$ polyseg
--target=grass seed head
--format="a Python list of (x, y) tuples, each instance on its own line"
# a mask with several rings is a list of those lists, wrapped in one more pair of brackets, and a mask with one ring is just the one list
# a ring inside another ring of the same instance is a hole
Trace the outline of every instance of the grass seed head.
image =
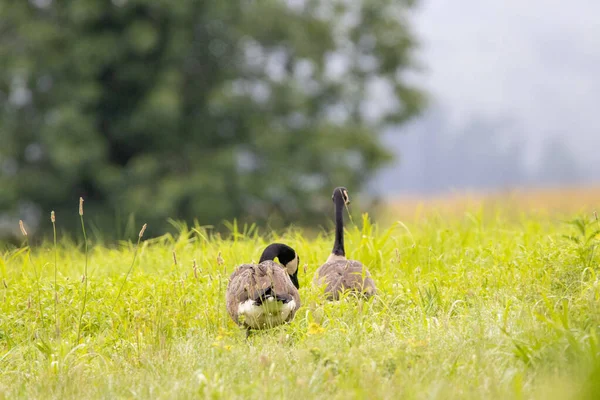
[(54, 224), (56, 220), (55, 217), (55, 212), (53, 211), (51, 211), (51, 222)]
[(142, 238), (145, 231), (147, 227), (147, 226), (146, 222), (141, 229), (139, 233), (139, 238)]
[(82, 216), (83, 216), (83, 205), (84, 199), (81, 197), (80, 196), (79, 203), (79, 215)]
[(24, 224), (22, 220), (19, 220), (19, 225), (21, 232), (24, 235), (22, 236), (26, 236), (28, 235), (26, 230), (25, 229)]

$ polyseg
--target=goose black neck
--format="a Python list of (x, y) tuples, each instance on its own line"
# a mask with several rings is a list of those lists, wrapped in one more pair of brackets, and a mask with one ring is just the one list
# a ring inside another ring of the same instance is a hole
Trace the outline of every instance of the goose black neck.
[(345, 256), (344, 241), (344, 231), (343, 210), (345, 205), (344, 200), (341, 196), (334, 196), (335, 214), (335, 239), (332, 254), (340, 256)]
[(278, 244), (272, 244), (266, 247), (261, 255), (259, 263), (261, 263), (264, 261), (271, 260), (271, 261), (278, 257), (280, 250), (280, 248)]
[(266, 247), (261, 255), (259, 263), (269, 260), (273, 260), (278, 257), (280, 263), (285, 264), (294, 259), (295, 255), (295, 251), (290, 247), (284, 244), (280, 243), (273, 243)]

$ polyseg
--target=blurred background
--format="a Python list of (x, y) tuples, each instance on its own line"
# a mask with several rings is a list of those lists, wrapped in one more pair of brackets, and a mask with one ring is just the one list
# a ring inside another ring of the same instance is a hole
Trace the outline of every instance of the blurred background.
[(598, 182), (600, 169), (600, 132), (597, 115), (600, 98), (600, 24), (596, 16), (600, 10), (600, 4), (587, 0), (576, 0), (568, 4), (557, 0), (507, 0), (502, 2), (463, 0), (459, 2), (429, 0), (420, 2), (411, 19), (415, 34), (422, 44), (415, 53), (426, 70), (412, 80), (431, 95), (431, 104), (418, 118), (400, 128), (402, 135), (390, 130), (384, 140), (401, 157), (381, 174), (375, 186), (386, 192), (414, 192), (430, 194), (468, 188), (487, 190), (502, 187), (578, 186)]
[(600, 25), (597, 21), (600, 4), (587, 0), (564, 2), (556, 0), (505, 1), (281, 0), (252, 1), (80, 0), (72, 3), (53, 0), (0, 1), (0, 238), (17, 234), (19, 218), (39, 237), (51, 231), (50, 211), (55, 209), (60, 230), (78, 229), (78, 197), (85, 198), (85, 216), (96, 232), (122, 239), (127, 228), (148, 222), (150, 236), (168, 231), (170, 218), (219, 227), (232, 218), (277, 229), (289, 225), (329, 225), (332, 188), (344, 184), (363, 210), (372, 210), (375, 204), (401, 204), (401, 198), (422, 201), (468, 191), (483, 194), (514, 189), (558, 188), (563, 199), (574, 198), (574, 188), (585, 191), (593, 203), (596, 192), (588, 192), (598, 180), (600, 135), (594, 114), (600, 101)]

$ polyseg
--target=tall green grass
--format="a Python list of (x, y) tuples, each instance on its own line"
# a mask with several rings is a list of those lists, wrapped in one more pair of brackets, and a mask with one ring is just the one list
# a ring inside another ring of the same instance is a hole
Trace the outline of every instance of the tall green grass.
[[(254, 226), (229, 225), (230, 235), (216, 235), (207, 227), (178, 224), (179, 234), (144, 240), (141, 235), (108, 247), (91, 242), (88, 251), (65, 239), (30, 249), (26, 246), (1, 254), (0, 269), (4, 283), (0, 295), (0, 398), (327, 398), (438, 399), (491, 398), (586, 399), (600, 394), (600, 305), (596, 221), (582, 216), (573, 224), (538, 217), (504, 218), (502, 209), (489, 219), (476, 210), (459, 218), (426, 217), (417, 223), (395, 223), (388, 229), (372, 223), (366, 215), (348, 226), (346, 240), (347, 254), (367, 265), (378, 285), (379, 295), (367, 302), (349, 296), (334, 304), (323, 301), (320, 291), (311, 285), (312, 276), (331, 251), (333, 236), (322, 233), (312, 239), (297, 229), (281, 233), (262, 233)], [(224, 290), (235, 265), (258, 260), (262, 249), (271, 241), (283, 241), (296, 249), (307, 269), (300, 268), (302, 307), (290, 325), (254, 334), (246, 341), (244, 332), (231, 322), (224, 305)], [(81, 273), (88, 257), (91, 261), (85, 275), (87, 291), (81, 289)], [(61, 329), (58, 338), (51, 328), (53, 324)]]

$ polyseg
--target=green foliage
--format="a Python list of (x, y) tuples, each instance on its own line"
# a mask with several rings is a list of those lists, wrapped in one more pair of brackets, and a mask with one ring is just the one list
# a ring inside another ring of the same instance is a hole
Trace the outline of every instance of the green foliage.
[[(403, 73), (413, 67), (410, 54), (415, 44), (405, 21), (412, 2), (384, 0), (341, 1), (307, 0), (302, 7), (281, 1), (178, 1), (132, 0), (59, 2), (55, 1), (5, 1), (0, 1), (0, 153), (0, 209), (21, 215), (32, 208), (44, 214), (53, 208), (60, 217), (71, 207), (71, 200), (83, 196), (96, 218), (88, 221), (102, 232), (119, 232), (120, 216), (134, 213), (140, 222), (149, 222), (150, 235), (163, 233), (167, 218), (198, 220), (211, 225), (236, 216), (277, 225), (292, 221), (307, 223), (330, 205), (313, 200), (342, 183), (357, 192), (373, 172), (392, 157), (378, 139), (384, 125), (404, 122), (423, 107), (422, 95), (405, 81)], [(378, 82), (391, 90), (381, 115), (368, 115), (365, 106)], [(74, 233), (77, 223), (73, 219), (70, 228)]]
[[(508, 221), (500, 211), (491, 219), (475, 213), (454, 219), (428, 218), (415, 223), (397, 223), (384, 230), (364, 215), (359, 227), (349, 223), (345, 242), (349, 257), (360, 259), (370, 270), (381, 292), (369, 302), (348, 297), (337, 303), (325, 302), (311, 282), (314, 272), (330, 253), (333, 236), (324, 234), (312, 239), (298, 229), (261, 236), (253, 225), (229, 224), (230, 233), (222, 236), (201, 225), (175, 224), (180, 232), (142, 241), (137, 248), (138, 232), (115, 249), (96, 245), (89, 249), (89, 290), (79, 343), (77, 337), (80, 307), (84, 299), (81, 276), (87, 252), (68, 241), (59, 240), (57, 248), (59, 337), (54, 334), (54, 242), (33, 248), (30, 259), (28, 246), (0, 254), (0, 398), (254, 398), (258, 395), (270, 398), (373, 398), (438, 399), (495, 398), (585, 399), (597, 397), (600, 362), (600, 289), (597, 260), (590, 264), (580, 257), (579, 244), (565, 238), (571, 227), (537, 216)], [(229, 275), (239, 263), (257, 260), (266, 243), (276, 240), (293, 245), (307, 266), (300, 269), (302, 307), (290, 325), (255, 334), (246, 340), (243, 330), (233, 324), (226, 312), (223, 295)], [(38, 283), (42, 294), (37, 305)]]
[(596, 214), (595, 221), (585, 217), (578, 217), (568, 222), (576, 229), (576, 235), (565, 235), (566, 238), (574, 243), (577, 247), (577, 251), (579, 255), (581, 263), (586, 267), (591, 267), (597, 262), (596, 257), (596, 250), (600, 243), (600, 222)]

